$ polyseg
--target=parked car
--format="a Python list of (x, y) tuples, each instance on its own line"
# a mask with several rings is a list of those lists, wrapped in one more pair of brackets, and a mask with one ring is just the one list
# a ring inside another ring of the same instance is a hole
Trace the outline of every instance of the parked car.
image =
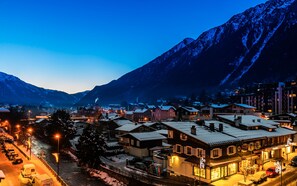
[(16, 165), (17, 164), (23, 163), (23, 162), (22, 158), (19, 157), (15, 158), (12, 162), (12, 164)]
[(294, 156), (291, 161), (291, 165), (295, 167), (296, 165), (297, 167), (297, 156)]
[(276, 167), (271, 167), (266, 170), (266, 175), (269, 177), (275, 177), (279, 175), (278, 171), (277, 173), (276, 171)]
[(252, 177), (250, 180), (255, 184), (259, 184), (265, 182), (263, 181), (267, 181), (267, 176), (265, 172), (263, 171), (258, 171), (260, 172), (256, 172)]

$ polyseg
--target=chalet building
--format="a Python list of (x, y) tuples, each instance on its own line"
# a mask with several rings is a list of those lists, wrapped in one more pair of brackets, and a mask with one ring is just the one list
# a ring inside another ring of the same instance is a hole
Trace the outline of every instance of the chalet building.
[(125, 111), (124, 117), (129, 120), (133, 121), (134, 120), (133, 117), (133, 111)]
[(192, 121), (197, 119), (198, 115), (198, 110), (196, 108), (192, 107), (179, 107), (177, 110), (177, 120), (182, 121)]
[(156, 132), (142, 132), (140, 133), (129, 133), (121, 136), (119, 140), (120, 145), (121, 144), (125, 146), (124, 147), (125, 152), (134, 156), (142, 158), (145, 157), (152, 157), (153, 155), (153, 151), (149, 149), (155, 147), (159, 147), (163, 146), (163, 140), (166, 140), (166, 137)]
[(136, 109), (133, 113), (133, 120), (136, 122), (144, 122), (151, 121), (152, 112), (148, 109)]
[(297, 118), (297, 115), (292, 113), (287, 113), (285, 114), (281, 114), (269, 116), (269, 119), (274, 121), (280, 123), (281, 128), (282, 127), (285, 127), (291, 129), (293, 129), (293, 125)]
[(291, 153), (293, 147), (288, 143), (296, 132), (285, 128), (277, 127), (277, 123), (259, 123), (257, 126), (252, 123), (243, 127), (237, 124), (233, 124), (215, 120), (207, 120), (201, 125), (191, 122), (163, 122), (168, 128), (168, 143), (173, 146), (173, 152), (168, 158), (168, 171), (177, 175), (180, 175), (197, 180), (199, 179), (205, 183), (209, 183), (237, 173), (253, 173), (262, 169), (264, 163), (276, 158), (287, 158), (287, 154)]
[(117, 131), (116, 133), (115, 129), (124, 125), (129, 124), (134, 125), (134, 123), (127, 119), (123, 117), (117, 117), (113, 119), (103, 119), (99, 120), (99, 124), (102, 128), (102, 131), (104, 131), (104, 135), (106, 136), (108, 140), (112, 139), (116, 139), (116, 137)]
[(152, 120), (155, 121), (171, 121), (175, 120), (176, 116), (176, 109), (172, 106), (158, 106), (153, 113)]

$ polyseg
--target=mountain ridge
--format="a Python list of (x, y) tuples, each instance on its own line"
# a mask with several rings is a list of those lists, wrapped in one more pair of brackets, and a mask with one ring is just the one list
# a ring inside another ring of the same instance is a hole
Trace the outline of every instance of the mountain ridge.
[[(100, 98), (102, 104), (125, 101), (132, 101), (138, 99), (145, 101), (150, 101), (157, 98), (181, 95), (187, 96), (193, 94), (199, 94), (203, 89), (217, 91), (259, 81), (282, 81), (296, 76), (296, 68), (295, 57), (297, 58), (292, 49), (297, 47), (293, 41), (297, 41), (296, 35), (291, 34), (297, 31), (296, 0), (269, 0), (267, 2), (248, 9), (242, 13), (232, 16), (226, 23), (208, 30), (204, 32), (195, 40), (182, 44), (183, 47), (178, 48), (179, 43), (163, 54), (141, 67), (136, 69), (109, 83), (101, 86), (97, 86), (81, 99), (80, 104), (92, 103), (93, 99)], [(281, 51), (283, 50), (278, 43), (285, 48), (286, 43), (289, 43), (291, 48), (286, 47), (288, 51)], [(290, 64), (290, 68), (285, 68), (280, 62)], [(269, 56), (276, 55), (274, 59)], [(176, 47), (179, 50), (172, 50)], [(287, 38), (288, 33), (291, 38)], [(277, 51), (272, 54), (271, 51)]]
[(80, 98), (84, 96), (87, 92), (79, 93), (71, 95), (66, 93), (62, 91), (54, 90), (47, 89), (30, 84), (23, 81), (17, 77), (7, 74), (3, 72), (0, 72), (0, 102), (6, 104), (20, 104), (33, 105), (60, 106), (71, 106), (77, 102)]

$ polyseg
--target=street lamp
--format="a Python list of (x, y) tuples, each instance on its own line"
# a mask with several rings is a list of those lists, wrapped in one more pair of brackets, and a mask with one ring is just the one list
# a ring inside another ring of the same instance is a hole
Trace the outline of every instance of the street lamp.
[(31, 157), (32, 143), (32, 135), (33, 129), (32, 128), (28, 128), (28, 132), (30, 135), (30, 159), (31, 161)]
[(61, 136), (59, 135), (61, 134), (56, 134), (55, 137), (56, 138), (58, 143), (57, 144), (57, 174), (59, 177), (59, 150), (60, 152), (59, 145), (59, 141)]
[(15, 132), (16, 134), (15, 133), (17, 140), (19, 140), (20, 126), (19, 124), (16, 125), (17, 131)]

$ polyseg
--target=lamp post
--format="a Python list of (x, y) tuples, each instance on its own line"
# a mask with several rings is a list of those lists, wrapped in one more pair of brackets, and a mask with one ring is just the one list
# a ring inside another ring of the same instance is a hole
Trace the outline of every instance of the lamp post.
[(57, 174), (59, 177), (59, 150), (60, 152), (59, 146), (60, 134), (56, 134), (55, 137), (56, 138), (58, 143), (57, 144)]
[(16, 135), (17, 140), (19, 140), (20, 126), (19, 124), (16, 125), (17, 130), (16, 133), (15, 131)]
[(28, 132), (30, 135), (30, 159), (31, 161), (31, 157), (32, 145), (32, 135), (33, 129), (32, 128), (28, 128)]

